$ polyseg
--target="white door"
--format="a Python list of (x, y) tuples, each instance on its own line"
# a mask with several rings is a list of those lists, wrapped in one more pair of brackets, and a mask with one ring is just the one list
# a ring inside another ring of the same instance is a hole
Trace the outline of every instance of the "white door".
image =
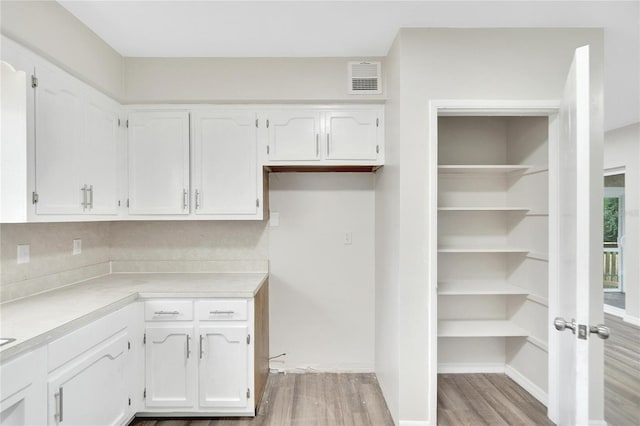
[(83, 212), (93, 214), (116, 214), (118, 198), (117, 190), (118, 184), (117, 173), (118, 167), (117, 163), (118, 145), (118, 122), (117, 109), (105, 100), (90, 98), (86, 106), (86, 122), (83, 141), (80, 148), (81, 170), (81, 184), (88, 184), (87, 207)]
[(189, 214), (189, 113), (181, 111), (175, 112), (153, 111), (155, 112), (134, 112), (129, 115), (128, 128), (129, 180), (129, 214), (135, 215), (176, 214)]
[(590, 386), (601, 387), (603, 383), (596, 383), (590, 376), (590, 369), (595, 361), (602, 358), (595, 351), (602, 346), (589, 341), (596, 336), (590, 334), (589, 326), (594, 313), (590, 311), (590, 296), (601, 292), (601, 271), (598, 267), (601, 260), (601, 204), (602, 164), (593, 157), (598, 151), (592, 152), (590, 105), (589, 46), (577, 49), (567, 80), (557, 123), (559, 132), (558, 154), (553, 162), (558, 174), (552, 181), (551, 189), (557, 209), (550, 224), (550, 233), (552, 237), (550, 268), (556, 294), (551, 293), (549, 310), (552, 323), (549, 333), (549, 418), (560, 425), (588, 425), (594, 405), (603, 401), (590, 400), (590, 395), (597, 394)]
[(200, 381), (199, 399), (201, 407), (216, 407), (220, 408), (233, 407), (246, 407), (250, 397), (248, 393), (248, 345), (247, 341), (248, 329), (246, 325), (217, 325), (199, 327), (200, 339)]
[(193, 407), (195, 402), (195, 395), (197, 375), (196, 371), (197, 367), (193, 343), (193, 326), (160, 326), (146, 328), (145, 342), (146, 364), (145, 370), (146, 394), (146, 407)]
[(36, 207), (37, 214), (77, 214), (83, 212), (84, 193), (79, 177), (79, 167), (78, 148), (81, 142), (83, 124), (82, 120), (83, 104), (78, 88), (74, 85), (72, 79), (44, 66), (37, 69), (38, 85), (35, 91), (35, 168), (36, 190), (39, 198)]
[(351, 111), (329, 112), (325, 115), (326, 137), (325, 154), (327, 159), (336, 160), (376, 160), (380, 150), (378, 138), (379, 134), (378, 129), (379, 123), (379, 119), (376, 111), (366, 111)]
[(268, 135), (267, 161), (312, 161), (320, 159), (321, 142), (321, 121), (319, 112), (311, 110), (306, 111), (295, 110), (297, 111), (276, 111), (269, 113), (265, 123)]
[(129, 408), (128, 401), (128, 391), (126, 387), (127, 380), (125, 372), (127, 357), (127, 339), (126, 334), (122, 334), (75, 360), (68, 366), (62, 367), (61, 371), (50, 376), (48, 383), (49, 425), (118, 425), (123, 423)]
[(198, 112), (193, 115), (194, 138), (193, 179), (194, 210), (196, 214), (255, 215), (258, 209), (258, 190), (257, 135), (255, 123), (255, 113), (247, 111), (223, 111), (219, 112)]

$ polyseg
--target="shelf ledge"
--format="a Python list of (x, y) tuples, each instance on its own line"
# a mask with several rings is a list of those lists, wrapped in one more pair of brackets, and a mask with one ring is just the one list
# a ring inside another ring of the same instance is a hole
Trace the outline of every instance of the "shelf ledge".
[(509, 320), (438, 320), (438, 337), (528, 337), (530, 333)]
[(504, 281), (480, 280), (470, 280), (466, 281), (447, 281), (438, 283), (438, 295), (449, 296), (480, 295), (529, 295), (529, 291), (523, 288), (508, 283)]

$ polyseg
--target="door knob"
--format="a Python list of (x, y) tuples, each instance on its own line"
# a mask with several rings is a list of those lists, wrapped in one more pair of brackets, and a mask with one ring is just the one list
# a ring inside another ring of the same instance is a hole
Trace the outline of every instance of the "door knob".
[(576, 328), (576, 324), (575, 319), (572, 319), (571, 322), (567, 322), (564, 318), (558, 317), (557, 316), (554, 320), (554, 325), (557, 331), (564, 331), (565, 329), (569, 329), (571, 330), (573, 334), (575, 334)]
[(599, 324), (595, 326), (590, 326), (589, 330), (591, 334), (597, 334), (600, 338), (604, 340), (609, 338), (610, 334), (610, 328), (602, 324)]

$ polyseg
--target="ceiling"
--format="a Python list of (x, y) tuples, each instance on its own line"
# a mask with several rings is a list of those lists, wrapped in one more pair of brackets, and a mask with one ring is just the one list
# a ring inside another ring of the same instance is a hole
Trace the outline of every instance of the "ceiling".
[(149, 1), (78, 1), (58, 0), (61, 4), (123, 56), (132, 57), (316, 57), (339, 56), (385, 56), (400, 27), (472, 27), (479, 28), (502, 27), (605, 27), (605, 128), (611, 129), (640, 121), (640, 1), (495, 1), (319, 1)]

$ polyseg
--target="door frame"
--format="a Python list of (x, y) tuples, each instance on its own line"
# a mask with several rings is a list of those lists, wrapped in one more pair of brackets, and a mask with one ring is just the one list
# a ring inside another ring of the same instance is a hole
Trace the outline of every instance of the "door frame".
[[(428, 392), (429, 424), (437, 425), (437, 351), (438, 347), (437, 324), (438, 320), (437, 301), (438, 253), (437, 248), (438, 218), (438, 115), (464, 116), (547, 116), (549, 120), (549, 160), (550, 170), (549, 181), (552, 182), (551, 168), (554, 152), (557, 148), (559, 130), (557, 118), (560, 106), (560, 100), (428, 100), (429, 108), (428, 121), (429, 127), (427, 169), (428, 188), (429, 192), (425, 209), (427, 213), (427, 256), (429, 296), (428, 307), (427, 370), (429, 375)], [(552, 269), (553, 262), (549, 262), (549, 289), (555, 288), (557, 272)], [(549, 312), (552, 312), (551, 306), (555, 306), (558, 302), (554, 300), (555, 292), (549, 291)], [(557, 185), (549, 185), (549, 198), (557, 197)], [(549, 235), (558, 235), (558, 233), (551, 234), (552, 222), (552, 207), (550, 202), (549, 219)], [(553, 243), (550, 237), (549, 246), (549, 257), (551, 258)], [(552, 386), (551, 369), (549, 367), (549, 391)], [(548, 414), (552, 415), (554, 411), (549, 409)]]
[[(618, 227), (618, 239), (620, 263), (619, 264), (619, 284), (617, 289), (604, 289), (604, 292), (624, 292), (624, 251), (623, 249), (624, 241), (620, 242), (625, 238), (626, 233), (625, 224), (626, 226), (625, 213), (626, 184), (620, 191), (611, 190), (607, 192), (607, 187), (604, 187), (604, 198), (610, 198), (617, 197), (619, 200), (619, 209), (618, 216), (619, 220)], [(604, 177), (616, 175), (625, 175), (626, 180), (626, 168), (623, 166), (613, 168), (605, 169), (603, 175)], [(622, 192), (622, 195), (612, 194), (612, 192)]]

